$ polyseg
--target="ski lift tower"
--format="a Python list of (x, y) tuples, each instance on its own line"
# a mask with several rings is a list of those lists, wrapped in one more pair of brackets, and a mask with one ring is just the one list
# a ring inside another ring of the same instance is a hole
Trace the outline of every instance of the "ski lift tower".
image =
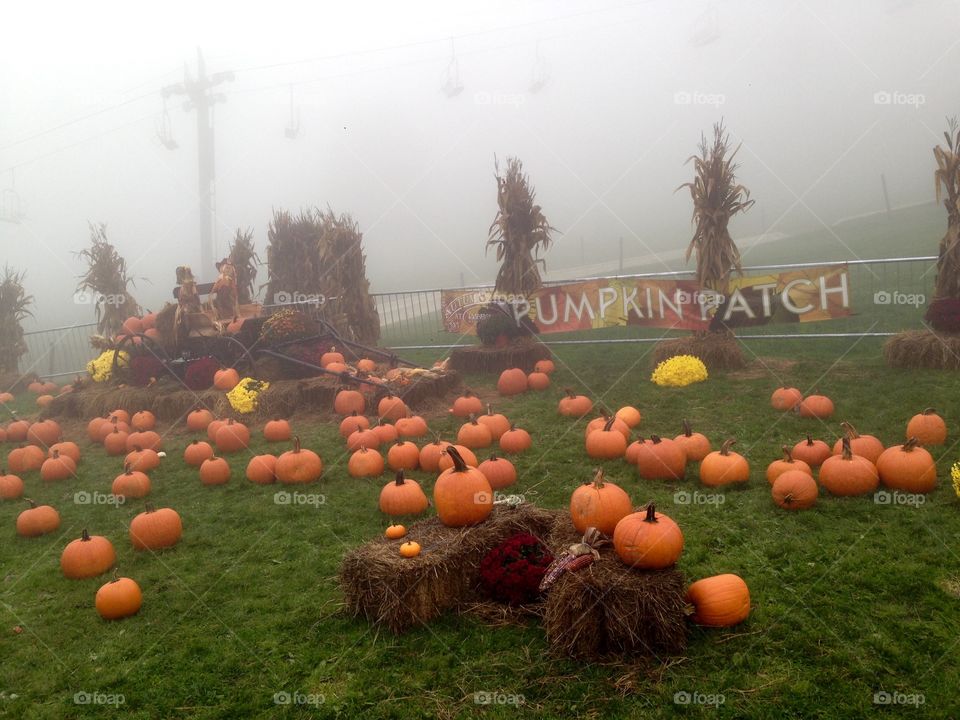
[(11, 182), (10, 186), (0, 191), (0, 221), (15, 224), (20, 224), (25, 217), (20, 197), (15, 188), (15, 171), (11, 169)]
[(207, 76), (203, 54), (198, 46), (197, 51), (197, 77), (193, 77), (185, 65), (183, 82), (162, 87), (161, 94), (164, 99), (174, 95), (186, 96), (183, 106), (184, 111), (196, 110), (198, 141), (200, 234), (201, 266), (197, 275), (199, 279), (212, 276), (214, 265), (214, 231), (216, 222), (215, 199), (215, 181), (213, 105), (226, 100), (225, 94), (212, 92), (219, 85), (234, 79), (234, 72), (220, 72)]

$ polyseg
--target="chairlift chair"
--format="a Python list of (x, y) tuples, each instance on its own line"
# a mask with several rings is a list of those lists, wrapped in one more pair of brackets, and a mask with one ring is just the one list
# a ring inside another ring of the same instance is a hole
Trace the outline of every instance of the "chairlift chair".
[(530, 94), (535, 94), (541, 90), (547, 84), (549, 77), (546, 61), (540, 54), (538, 41), (536, 45), (535, 58), (532, 74), (532, 79), (529, 89)]
[(12, 170), (11, 173), (11, 185), (0, 192), (0, 221), (8, 222), (14, 224), (19, 224), (25, 217), (22, 204), (20, 197), (15, 188), (15, 178)]
[(287, 139), (294, 140), (300, 135), (300, 117), (299, 108), (295, 108), (294, 103), (294, 98), (293, 87), (291, 84), (290, 89), (290, 120), (288, 126), (284, 129), (284, 134)]
[(441, 90), (448, 98), (452, 98), (460, 94), (464, 87), (459, 76), (459, 67), (454, 48), (454, 42), (451, 37), (451, 57), (443, 74), (443, 80), (441, 86)]
[(172, 129), (170, 117), (166, 105), (166, 95), (163, 96), (163, 108), (157, 122), (156, 133), (162, 145), (169, 150), (176, 150), (179, 146), (172, 133)]

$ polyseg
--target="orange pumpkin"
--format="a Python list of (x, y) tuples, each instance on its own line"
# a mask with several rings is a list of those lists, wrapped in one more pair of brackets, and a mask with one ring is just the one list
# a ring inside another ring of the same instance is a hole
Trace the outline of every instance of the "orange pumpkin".
[(824, 461), (833, 454), (829, 445), (821, 440), (814, 440), (809, 434), (804, 441), (800, 441), (792, 448), (791, 453), (794, 459), (801, 460), (808, 464), (811, 468), (822, 465)]
[(231, 469), (227, 461), (223, 458), (214, 456), (202, 462), (199, 473), (202, 485), (221, 485), (229, 482), (231, 474)]
[(160, 435), (156, 431), (149, 430), (147, 431), (139, 431), (128, 434), (126, 444), (126, 449), (128, 452), (133, 451), (136, 447), (151, 449), (158, 452), (162, 449), (162, 440)]
[(877, 462), (878, 477), (886, 487), (911, 493), (928, 493), (936, 487), (936, 464), (931, 454), (920, 445), (918, 438), (912, 437), (902, 445), (891, 447), (883, 452)]
[(48, 419), (32, 423), (29, 427), (26, 438), (28, 443), (41, 447), (45, 450), (51, 446), (60, 441), (62, 434), (59, 424), (51, 419)]
[(76, 475), (76, 465), (72, 458), (66, 455), (61, 456), (58, 450), (53, 450), (51, 456), (44, 460), (40, 469), (41, 479), (47, 482), (52, 482), (66, 480)]
[(419, 448), (412, 442), (408, 441), (403, 441), (398, 439), (389, 449), (387, 453), (387, 463), (391, 470), (415, 470), (419, 467), (420, 452)]
[(389, 539), (399, 539), (405, 537), (407, 533), (405, 526), (398, 524), (393, 524), (388, 526), (384, 533), (385, 537)]
[(151, 484), (148, 476), (142, 472), (133, 470), (126, 464), (124, 472), (119, 475), (114, 479), (111, 489), (112, 494), (118, 497), (131, 498), (142, 498), (149, 494), (151, 488)]
[(471, 415), (480, 415), (483, 411), (483, 403), (470, 389), (466, 389), (462, 395), (456, 398), (450, 411), (451, 414), (457, 417), (467, 418)]
[(820, 468), (819, 475), (819, 483), (832, 494), (839, 496), (857, 496), (872, 493), (876, 490), (879, 482), (878, 472), (874, 464), (864, 457), (852, 454), (849, 438), (844, 438), (842, 453), (838, 455), (834, 455), (825, 460)]
[(276, 482), (276, 464), (278, 459), (275, 455), (269, 454), (260, 454), (251, 458), (246, 468), (245, 474), (248, 480), (256, 484), (270, 484)]
[(52, 507), (48, 505), (37, 505), (33, 500), (26, 498), (29, 508), (21, 512), (16, 519), (16, 528), (17, 534), (23, 537), (37, 537), (54, 531), (60, 527), (60, 517), (58, 512)]
[(549, 375), (555, 371), (555, 365), (553, 361), (548, 359), (544, 359), (536, 362), (534, 366), (534, 372), (543, 373)]
[(83, 579), (97, 576), (107, 571), (113, 566), (116, 559), (115, 551), (109, 540), (102, 536), (91, 536), (85, 528), (80, 539), (71, 541), (62, 552), (60, 564), (65, 577), (72, 579)]
[(691, 584), (686, 594), (686, 602), (692, 606), (691, 619), (697, 624), (712, 627), (732, 627), (744, 621), (750, 613), (750, 596), (748, 586), (740, 576), (733, 574), (722, 574), (699, 580)]
[(29, 422), (25, 420), (13, 420), (8, 425), (6, 429), (8, 442), (23, 442), (27, 440), (27, 437), (30, 426)]
[(122, 423), (128, 427), (124, 429), (129, 430), (129, 425), (131, 418), (130, 413), (123, 409), (115, 409), (109, 415), (109, 420), (112, 422)]
[(500, 437), (510, 428), (510, 422), (503, 414), (493, 413), (491, 406), (487, 404), (487, 414), (478, 416), (476, 421), (485, 426), (490, 430), (492, 441), (499, 441)]
[(672, 440), (653, 435), (648, 440), (644, 440), (636, 450), (636, 466), (641, 477), (645, 479), (680, 479), (684, 477), (687, 463), (686, 456), (682, 446)]
[(45, 395), (41, 395), (36, 398), (36, 405), (41, 408), (46, 408), (53, 402), (54, 398), (52, 395), (46, 394)]
[(636, 427), (642, 422), (642, 416), (639, 410), (632, 406), (624, 406), (616, 411), (615, 416), (626, 424), (631, 429)]
[(907, 424), (906, 433), (906, 439), (916, 437), (920, 444), (927, 446), (944, 445), (947, 435), (947, 428), (944, 420), (936, 412), (933, 408), (927, 408), (923, 412), (913, 416)]
[(160, 458), (157, 452), (150, 448), (143, 449), (136, 445), (133, 450), (127, 455), (124, 461), (124, 465), (130, 465), (131, 469), (147, 473), (160, 465)]
[[(885, 449), (881, 441), (872, 435), (861, 435), (852, 424), (842, 421), (841, 426), (845, 432), (846, 437), (850, 440), (851, 449), (854, 454), (864, 456), (872, 462), (876, 463), (880, 455)], [(833, 447), (832, 452), (833, 455), (841, 454), (842, 450), (842, 438), (837, 440)]]
[(688, 421), (685, 418), (682, 422), (683, 432), (674, 438), (674, 441), (681, 446), (685, 453), (688, 463), (695, 462), (701, 462), (712, 450), (711, 444), (708, 438), (701, 433), (693, 431)]
[(433, 491), (435, 508), (440, 521), (447, 527), (463, 527), (477, 524), (487, 519), (493, 508), (493, 491), (485, 475), (475, 467), (469, 467), (455, 447), (448, 447), (446, 451), (453, 462), (453, 467), (443, 471), (436, 480)]
[(330, 350), (322, 354), (320, 360), (321, 367), (325, 368), (332, 363), (336, 363), (345, 364), (345, 359), (342, 353), (338, 352), (335, 346), (331, 346)]
[(645, 511), (628, 514), (617, 523), (613, 535), (614, 548), (621, 561), (632, 568), (657, 570), (665, 569), (674, 565), (681, 554), (684, 544), (683, 534), (679, 527), (670, 517), (656, 512), (654, 502), (647, 504)]
[(363, 372), (370, 373), (375, 371), (377, 366), (375, 361), (371, 359), (367, 358), (362, 358), (357, 361), (356, 366), (358, 370)]
[(145, 511), (134, 517), (130, 524), (129, 531), (130, 540), (134, 548), (140, 550), (155, 550), (172, 547), (178, 543), (182, 535), (182, 522), (178, 513), (170, 508), (155, 509), (151, 504), (147, 503)]
[(532, 444), (532, 440), (530, 434), (525, 430), (517, 427), (511, 423), (510, 429), (501, 436), (499, 440), (499, 444), (502, 451), (506, 453), (517, 453), (522, 452), (530, 448)]
[(108, 455), (112, 456), (116, 456), (127, 453), (127, 442), (128, 434), (115, 427), (104, 439), (103, 444)]
[(730, 438), (724, 442), (719, 451), (710, 452), (703, 460), (700, 466), (700, 479), (703, 484), (712, 487), (716, 487), (739, 482), (747, 482), (749, 478), (749, 465), (746, 459), (739, 454), (730, 450), (731, 446), (736, 443), (736, 439)]
[(419, 465), (422, 470), (429, 472), (439, 472), (439, 463), (443, 456), (443, 452), (449, 443), (441, 440), (438, 435), (434, 441), (423, 446), (420, 451)]
[(284, 484), (301, 484), (313, 482), (319, 479), (322, 473), (323, 465), (320, 456), (312, 450), (301, 447), (299, 437), (294, 437), (294, 449), (284, 453), (278, 458), (275, 469), (277, 480)]
[(379, 508), (382, 513), (392, 516), (415, 515), (420, 513), (428, 508), (429, 502), (420, 485), (414, 480), (405, 478), (403, 470), (398, 470), (393, 481), (389, 482), (382, 488), (379, 498)]
[(462, 445), (471, 449), (477, 449), (489, 447), (493, 441), (492, 434), (489, 428), (484, 424), (480, 424), (477, 420), (475, 416), (471, 416), (470, 421), (462, 425), (459, 430), (457, 436), (457, 442)]
[(131, 419), (131, 427), (135, 430), (142, 432), (154, 429), (156, 422), (155, 416), (152, 412), (145, 410), (141, 410), (133, 415)]
[(363, 414), (366, 407), (366, 400), (363, 394), (357, 390), (347, 389), (342, 389), (336, 394), (334, 404), (334, 410), (338, 415), (345, 416), (351, 415), (352, 413)]
[(95, 417), (88, 422), (87, 429), (87, 437), (92, 442), (102, 442), (105, 433), (102, 429), (102, 424), (109, 424), (109, 420), (105, 417)]
[(528, 381), (527, 376), (524, 371), (518, 368), (512, 368), (503, 371), (500, 375), (497, 384), (497, 389), (500, 394), (506, 396), (511, 396), (520, 394), (524, 392), (528, 389)]
[(339, 425), (339, 434), (346, 440), (351, 434), (359, 429), (362, 430), (370, 429), (370, 422), (365, 416), (361, 415), (355, 411), (343, 418)]
[(380, 440), (379, 436), (375, 431), (368, 429), (358, 429), (348, 436), (346, 444), (347, 448), (350, 452), (356, 452), (362, 446), (375, 450), (380, 447)]
[(215, 372), (214, 377), (214, 387), (220, 391), (228, 392), (234, 388), (240, 381), (240, 376), (236, 369), (232, 368), (224, 368)]
[(452, 458), (446, 451), (450, 448), (454, 448), (459, 454), (465, 463), (471, 467), (478, 467), (479, 463), (478, 459), (473, 451), (461, 445), (448, 443), (444, 445), (444, 450), (440, 457), (438, 464), (438, 471), (443, 471), (453, 468), (455, 464)]
[(0, 499), (7, 500), (20, 498), (24, 490), (24, 485), (22, 479), (18, 476), (14, 474), (9, 474), (0, 467)]
[(627, 440), (621, 432), (613, 427), (618, 418), (610, 417), (602, 428), (594, 430), (586, 437), (586, 450), (589, 457), (596, 459), (612, 459), (622, 457), (627, 449)]
[(609, 536), (613, 534), (619, 521), (632, 512), (632, 505), (628, 494), (616, 484), (604, 481), (603, 470), (598, 468), (592, 481), (585, 482), (572, 493), (569, 507), (572, 523), (579, 533), (585, 533), (590, 526)]
[(806, 397), (800, 402), (799, 409), (799, 413), (801, 417), (811, 418), (828, 419), (834, 414), (834, 404), (831, 399), (823, 395), (815, 394)]
[(803, 395), (799, 389), (791, 387), (780, 387), (775, 390), (771, 397), (771, 404), (774, 409), (781, 412), (791, 411), (798, 407), (803, 399)]
[(612, 429), (623, 435), (625, 439), (629, 441), (630, 437), (630, 427), (623, 421), (615, 416), (611, 416), (605, 409), (601, 409), (601, 416), (593, 419), (587, 424), (584, 433), (584, 439), (588, 438), (594, 431), (604, 428), (609, 420), (613, 421)]
[(193, 467), (200, 467), (204, 461), (214, 456), (214, 450), (208, 443), (203, 441), (194, 440), (184, 449), (184, 461), (186, 465)]
[(399, 433), (396, 426), (392, 424), (383, 423), (378, 419), (376, 423), (370, 428), (376, 435), (379, 441), (380, 446), (389, 445), (394, 442), (399, 438)]
[(593, 407), (593, 402), (587, 397), (583, 395), (578, 395), (568, 388), (564, 390), (565, 396), (561, 398), (558, 404), (558, 412), (561, 416), (578, 418), (582, 417), (592, 411)]
[(410, 410), (404, 401), (398, 397), (388, 393), (388, 394), (381, 398), (378, 404), (378, 414), (380, 418), (395, 422), (410, 415)]
[(371, 450), (362, 445), (359, 449), (352, 454), (348, 462), (348, 473), (353, 477), (376, 477), (380, 475), (384, 472), (385, 466), (384, 460), (380, 453), (376, 450)]
[[(801, 470), (788, 470), (779, 474), (774, 480), (771, 487), (771, 494), (775, 503), (784, 509), (793, 510), (807, 509), (816, 503), (818, 495), (818, 487), (816, 482), (810, 474)], [(793, 461), (797, 464), (801, 461)]]
[(398, 419), (395, 424), (395, 437), (385, 440), (385, 442), (390, 442), (398, 436), (408, 438), (424, 437), (429, 431), (427, 424), (423, 417), (416, 415)]
[(551, 383), (549, 377), (546, 373), (538, 372), (531, 372), (527, 378), (527, 384), (529, 388), (534, 391), (543, 391), (548, 389)]
[(35, 470), (40, 470), (46, 458), (44, 451), (34, 445), (26, 445), (11, 450), (7, 457), (7, 465), (10, 471), (19, 474)]
[(418, 556), (421, 552), (421, 547), (418, 542), (408, 541), (401, 544), (399, 550), (400, 555), (405, 558), (413, 558)]
[(98, 590), (95, 597), (95, 606), (97, 611), (104, 620), (116, 620), (131, 616), (137, 613), (142, 606), (142, 593), (138, 584), (132, 579), (125, 577), (120, 577), (115, 574), (114, 579), (101, 586)]
[(269, 442), (276, 442), (289, 441), (292, 436), (292, 431), (289, 423), (286, 419), (275, 418), (266, 423), (263, 430), (264, 438)]
[(61, 441), (49, 447), (48, 456), (52, 456), (53, 452), (56, 451), (61, 455), (68, 456), (73, 460), (75, 464), (79, 463), (81, 455), (79, 447), (77, 444), (71, 441)]
[(803, 472), (812, 476), (812, 470), (809, 465), (805, 461), (794, 458), (789, 447), (783, 444), (782, 449), (784, 455), (783, 459), (779, 459), (772, 462), (768, 466), (766, 472), (766, 478), (772, 486), (778, 476), (786, 472), (795, 471)]
[(190, 412), (187, 417), (187, 427), (190, 432), (200, 432), (205, 431), (210, 424), (214, 419), (213, 414), (208, 410), (204, 408), (199, 408)]
[(513, 485), (517, 479), (517, 472), (515, 467), (512, 462), (506, 459), (491, 455), (490, 459), (485, 460), (478, 465), (477, 469), (483, 473), (490, 483), (492, 489), (497, 490)]
[(213, 419), (207, 426), (207, 435), (209, 440), (215, 443), (216, 439), (216, 434), (222, 426), (226, 424), (226, 419)]
[(231, 418), (217, 430), (215, 443), (218, 451), (222, 453), (230, 453), (237, 452), (248, 447), (250, 440), (250, 431), (243, 423), (237, 422)]

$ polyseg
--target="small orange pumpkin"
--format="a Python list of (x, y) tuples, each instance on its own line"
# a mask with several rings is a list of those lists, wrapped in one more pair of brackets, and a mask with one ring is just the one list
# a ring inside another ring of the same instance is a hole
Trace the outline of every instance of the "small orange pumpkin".
[(66, 480), (74, 476), (76, 472), (76, 465), (72, 458), (66, 455), (61, 456), (58, 450), (53, 450), (51, 456), (44, 461), (40, 469), (41, 479), (47, 482), (52, 482)]
[(527, 384), (529, 388), (534, 391), (544, 391), (550, 388), (551, 382), (549, 377), (546, 373), (538, 372), (531, 372), (527, 378)]
[(199, 472), (202, 485), (221, 485), (229, 482), (231, 474), (231, 469), (226, 459), (214, 456), (202, 462)]
[(799, 403), (799, 413), (801, 417), (810, 418), (828, 419), (834, 414), (834, 404), (831, 399), (823, 395), (815, 394), (806, 397)]
[(624, 406), (617, 410), (615, 414), (617, 418), (621, 420), (631, 429), (636, 427), (642, 422), (642, 415), (636, 407), (630, 406)]
[(618, 420), (611, 415), (602, 428), (594, 430), (586, 437), (586, 450), (589, 457), (596, 459), (612, 459), (622, 457), (627, 449), (627, 440), (621, 432), (614, 428), (614, 423)]
[(428, 507), (429, 502), (420, 485), (413, 479), (405, 478), (403, 470), (398, 470), (393, 481), (389, 482), (382, 488), (379, 498), (379, 510), (385, 514), (392, 516), (415, 515), (424, 511)]
[(815, 440), (808, 434), (806, 440), (798, 442), (792, 449), (791, 453), (794, 459), (801, 460), (807, 463), (811, 468), (821, 465), (833, 454), (829, 445), (821, 440)]
[(819, 483), (832, 494), (838, 496), (856, 496), (869, 494), (875, 491), (879, 483), (879, 478), (877, 470), (873, 463), (866, 458), (852, 453), (849, 438), (843, 438), (842, 454), (838, 455), (833, 455), (825, 460), (819, 470)]
[(686, 593), (686, 600), (692, 607), (690, 614), (692, 621), (700, 625), (711, 627), (732, 627), (744, 621), (750, 613), (750, 596), (748, 586), (742, 578), (734, 574), (723, 574), (701, 579), (691, 584)]
[(278, 442), (289, 441), (292, 436), (292, 432), (290, 424), (287, 420), (279, 418), (274, 418), (266, 423), (263, 430), (264, 438), (269, 442)]
[(185, 448), (183, 456), (185, 464), (192, 467), (200, 467), (204, 461), (214, 456), (214, 450), (208, 443), (203, 441), (194, 440)]
[(187, 417), (187, 429), (191, 432), (201, 432), (206, 430), (209, 425), (215, 418), (209, 409), (203, 408), (199, 408), (190, 412)]
[(684, 544), (683, 534), (678, 525), (669, 517), (656, 511), (654, 503), (650, 502), (644, 511), (628, 514), (617, 523), (613, 535), (613, 542), (615, 550), (620, 560), (630, 567), (641, 569), (661, 570), (673, 566), (681, 554)]
[(682, 422), (682, 433), (674, 438), (674, 441), (682, 447), (686, 455), (687, 463), (696, 462), (701, 462), (712, 450), (711, 444), (708, 438), (701, 433), (693, 431), (688, 421), (685, 418)]
[(479, 449), (488, 447), (492, 444), (493, 440), (491, 431), (486, 424), (480, 424), (474, 415), (470, 415), (470, 421), (462, 425), (459, 430), (457, 436), (457, 442), (462, 445), (471, 449)]
[[(846, 435), (850, 440), (851, 449), (854, 454), (863, 456), (875, 464), (885, 448), (879, 439), (872, 435), (865, 434), (861, 435), (852, 424), (842, 421), (841, 426), (844, 430)], [(838, 439), (834, 445), (831, 453), (835, 455), (842, 453), (842, 439)]]
[(680, 479), (684, 477), (687, 463), (686, 456), (682, 446), (672, 440), (653, 435), (648, 440), (644, 440), (636, 450), (636, 466), (641, 477), (645, 479)]
[(561, 416), (578, 418), (582, 417), (592, 411), (593, 407), (593, 403), (587, 396), (575, 394), (573, 390), (568, 388), (564, 390), (565, 396), (561, 398), (558, 404), (558, 412)]
[(97, 576), (107, 571), (114, 565), (116, 558), (115, 550), (109, 540), (102, 536), (91, 536), (85, 528), (80, 538), (70, 542), (62, 552), (60, 564), (63, 574), (70, 579), (83, 579)]
[(388, 393), (378, 402), (378, 415), (383, 419), (395, 422), (410, 415), (410, 409), (400, 397)]
[[(794, 469), (780, 473), (774, 480), (771, 487), (771, 494), (774, 501), (780, 507), (790, 510), (798, 510), (810, 508), (816, 503), (818, 495), (818, 486), (810, 473)], [(797, 463), (802, 461), (793, 461)]]
[(490, 483), (492, 489), (496, 490), (504, 488), (514, 484), (517, 479), (517, 472), (515, 467), (512, 462), (506, 459), (492, 455), (489, 459), (485, 460), (478, 465), (477, 469), (483, 473)]
[(943, 445), (946, 441), (947, 433), (946, 424), (942, 417), (937, 414), (934, 408), (926, 408), (923, 412), (913, 416), (907, 424), (906, 433), (906, 439), (916, 437), (920, 444), (927, 446)]
[(729, 449), (736, 443), (736, 439), (730, 438), (724, 442), (719, 451), (710, 452), (703, 460), (700, 466), (700, 479), (703, 484), (712, 487), (716, 487), (739, 482), (747, 482), (749, 478), (749, 464), (743, 456)]
[(276, 482), (276, 470), (277, 456), (270, 454), (260, 454), (251, 458), (246, 468), (245, 474), (248, 480), (256, 484), (270, 484)]
[(97, 611), (104, 620), (116, 620), (131, 616), (137, 613), (142, 606), (142, 593), (138, 584), (132, 579), (125, 577), (120, 577), (115, 573), (114, 578), (99, 588), (95, 597), (95, 606)]
[(522, 452), (530, 448), (532, 444), (532, 440), (530, 434), (525, 430), (517, 427), (512, 423), (510, 429), (501, 436), (499, 440), (499, 444), (502, 451), (506, 453), (517, 453)]
[(384, 534), (387, 539), (399, 539), (405, 537), (407, 533), (405, 526), (401, 524), (393, 524), (388, 526)]
[(133, 415), (131, 419), (131, 427), (135, 430), (142, 432), (144, 431), (153, 430), (156, 424), (156, 420), (155, 416), (152, 412), (145, 410), (141, 410)]
[(794, 410), (800, 404), (803, 399), (803, 395), (799, 389), (791, 387), (780, 387), (775, 390), (771, 397), (771, 404), (774, 409), (783, 412)]
[(334, 410), (338, 415), (345, 416), (351, 415), (352, 413), (363, 414), (366, 408), (366, 400), (363, 394), (357, 390), (349, 389), (342, 389), (336, 394), (334, 404)]
[(878, 458), (877, 467), (880, 481), (887, 487), (911, 493), (928, 493), (936, 487), (936, 464), (931, 454), (920, 445), (918, 438), (912, 437), (903, 444), (888, 449)]
[(470, 389), (466, 389), (461, 396), (456, 398), (450, 411), (451, 414), (457, 417), (467, 418), (471, 415), (480, 415), (483, 410), (483, 403)]
[(33, 500), (26, 498), (29, 508), (21, 512), (16, 519), (16, 530), (18, 535), (25, 537), (37, 537), (54, 531), (60, 527), (60, 517), (58, 512), (52, 507), (48, 505), (37, 505)]
[(182, 522), (178, 513), (170, 508), (155, 509), (150, 503), (146, 503), (145, 511), (134, 517), (130, 524), (129, 531), (130, 540), (134, 548), (140, 550), (156, 550), (171, 547), (178, 543), (182, 535)]
[(485, 426), (490, 430), (492, 441), (499, 441), (500, 437), (510, 428), (510, 422), (504, 414), (493, 413), (491, 406), (487, 404), (487, 414), (477, 417), (477, 421)]
[(387, 463), (391, 470), (415, 470), (419, 467), (420, 454), (420, 450), (413, 442), (400, 440), (399, 439), (387, 450)]
[(408, 541), (401, 544), (399, 550), (400, 555), (405, 558), (410, 558), (417, 557), (421, 552), (421, 546), (416, 542), (412, 541)]
[(214, 387), (219, 390), (226, 392), (230, 391), (239, 383), (240, 379), (238, 371), (233, 368), (226, 368), (215, 371), (214, 375)]
[(113, 481), (111, 491), (114, 496), (128, 498), (142, 498), (149, 494), (151, 488), (151, 484), (148, 476), (142, 472), (132, 470), (130, 466), (126, 465), (123, 473), (117, 476)]
[(790, 448), (786, 445), (782, 445), (782, 450), (784, 454), (783, 459), (779, 459), (772, 462), (768, 466), (766, 472), (766, 478), (772, 486), (778, 476), (786, 472), (795, 471), (804, 472), (812, 476), (812, 470), (807, 462), (793, 458)]
[(603, 469), (598, 469), (592, 481), (588, 481), (575, 489), (571, 496), (569, 508), (572, 522), (579, 533), (585, 533), (590, 526), (609, 536), (613, 534), (619, 521), (632, 512), (632, 505), (628, 494), (616, 484), (604, 481)]
[(240, 451), (248, 447), (250, 440), (250, 431), (245, 425), (230, 418), (217, 430), (215, 442), (217, 449), (220, 453), (231, 453)]
[(497, 389), (500, 394), (506, 396), (511, 396), (520, 394), (527, 391), (528, 387), (528, 381), (527, 376), (524, 371), (518, 368), (510, 368), (502, 372), (499, 377), (497, 384)]
[(398, 419), (395, 424), (395, 436), (399, 436), (407, 438), (413, 438), (426, 436), (429, 431), (427, 424), (424, 418), (418, 415), (414, 415), (407, 417)]
[(20, 498), (24, 490), (24, 485), (22, 479), (14, 474), (9, 474), (0, 467), (0, 499), (7, 500)]

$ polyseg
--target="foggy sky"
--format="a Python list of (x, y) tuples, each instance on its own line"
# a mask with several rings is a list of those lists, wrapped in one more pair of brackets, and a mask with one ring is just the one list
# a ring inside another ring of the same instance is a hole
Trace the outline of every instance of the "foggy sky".
[[(713, 123), (723, 117), (733, 137), (742, 141), (740, 177), (758, 204), (733, 224), (734, 237), (814, 228), (882, 208), (879, 176), (884, 172), (893, 205), (933, 199), (933, 146), (941, 140), (946, 116), (960, 112), (960, 2), (721, 0), (716, 3), (718, 38), (702, 46), (691, 42), (708, 2), (467, 2), (270, 3), (251, 9), (235, 3), (167, 3), (146, 7), (127, 3), (48, 4), (5, 8), (5, 35), (0, 51), (0, 188), (10, 187), (12, 166), (28, 219), (20, 225), (0, 223), (2, 261), (27, 272), (27, 288), (36, 298), (34, 327), (93, 321), (92, 308), (72, 303), (79, 266), (72, 253), (88, 244), (87, 222), (102, 222), (138, 281), (133, 293), (144, 307), (159, 309), (170, 296), (176, 264), (188, 264), (205, 280), (215, 271), (199, 268), (195, 114), (167, 102), (178, 151), (167, 151), (156, 138), (161, 85), (182, 81), (184, 62), (193, 71), (197, 45), (204, 49), (209, 71), (237, 71), (216, 111), (218, 258), (236, 228), (252, 228), (263, 257), (271, 208), (327, 207), (352, 214), (362, 229), (373, 291), (455, 286), (493, 280), (496, 264), (483, 253), (487, 230), (496, 212), (493, 158), (521, 157), (549, 221), (560, 231), (546, 261), (550, 270), (580, 266), (582, 237), (587, 263), (617, 258), (619, 236), (627, 257), (680, 249), (690, 237), (690, 196), (673, 190), (692, 175), (684, 162)], [(453, 37), (464, 91), (450, 100), (439, 89)], [(537, 44), (550, 78), (540, 93), (529, 93)], [(294, 142), (285, 138), (292, 85), (302, 133)], [(936, 240), (905, 237), (906, 254), (932, 254)], [(795, 261), (815, 260), (797, 246)]]

